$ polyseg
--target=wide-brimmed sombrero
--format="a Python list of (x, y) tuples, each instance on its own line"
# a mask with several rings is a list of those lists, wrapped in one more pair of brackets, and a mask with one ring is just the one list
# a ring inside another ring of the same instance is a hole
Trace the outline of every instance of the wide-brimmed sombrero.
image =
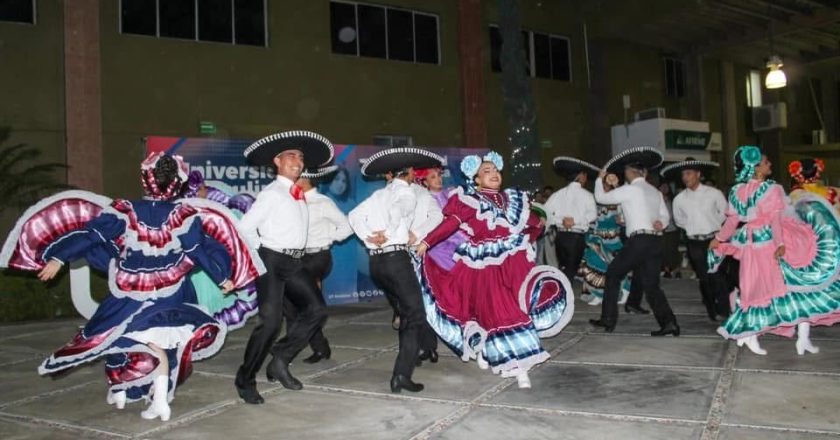
[(649, 170), (658, 167), (664, 160), (664, 156), (658, 149), (651, 147), (634, 147), (623, 151), (611, 158), (604, 166), (608, 173), (619, 174), (624, 170), (625, 166), (631, 165), (635, 165)]
[(332, 160), (334, 152), (333, 144), (326, 138), (314, 132), (301, 130), (295, 130), (270, 135), (260, 139), (250, 145), (244, 150), (244, 154), (249, 163), (260, 166), (272, 166), (274, 157), (288, 150), (300, 150), (304, 155), (304, 167), (309, 168), (316, 168), (327, 164)]
[(376, 176), (403, 169), (409, 167), (418, 168), (425, 168), (438, 167), (442, 166), (444, 159), (442, 156), (420, 148), (412, 147), (400, 147), (379, 151), (362, 162), (361, 171), (364, 176)]
[(600, 170), (597, 166), (582, 160), (576, 158), (564, 156), (558, 156), (553, 159), (554, 170), (559, 174), (563, 176), (575, 175), (581, 172), (586, 172), (591, 179), (597, 176)]
[(333, 173), (339, 169), (338, 165), (331, 165), (329, 166), (311, 169), (307, 169), (302, 172), (300, 176), (302, 178), (311, 179), (315, 179), (319, 178), (324, 177)]
[(707, 175), (719, 167), (719, 164), (715, 162), (702, 160), (699, 160), (689, 157), (683, 161), (667, 165), (660, 170), (660, 174), (663, 178), (670, 179), (674, 179), (679, 178), (683, 170), (693, 170), (701, 172), (703, 175)]

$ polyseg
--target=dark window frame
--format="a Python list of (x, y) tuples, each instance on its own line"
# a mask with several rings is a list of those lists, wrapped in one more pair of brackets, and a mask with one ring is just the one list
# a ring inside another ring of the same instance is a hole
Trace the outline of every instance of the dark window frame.
[[(441, 38), (441, 34), (440, 15), (435, 13), (422, 11), (401, 7), (348, 0), (330, 0), (330, 3), (337, 3), (353, 6), (355, 15), (356, 49), (356, 54), (347, 54), (331, 51), (333, 55), (382, 59), (390, 61), (401, 62), (424, 65), (442, 65)], [(360, 27), (358, 9), (360, 5), (369, 7), (382, 8), (385, 13), (385, 57), (372, 57), (360, 55), (359, 30)], [(410, 13), (412, 22), (412, 34), (413, 60), (408, 60), (394, 59), (390, 58), (388, 12), (390, 10)], [(436, 27), (437, 61), (434, 63), (417, 61), (417, 30), (415, 18), (418, 15), (434, 18)], [(330, 23), (330, 32), (333, 33), (332, 23)]]
[(26, 21), (0, 20), (0, 23), (13, 24), (35, 26), (39, 23), (37, 19), (38, 15), (37, 0), (30, 0), (32, 7), (32, 22)]
[[(572, 42), (571, 37), (561, 34), (550, 33), (535, 31), (527, 29), (521, 29), (522, 32), (527, 34), (527, 40), (525, 41), (528, 66), (528, 76), (535, 79), (541, 79), (566, 83), (574, 83), (572, 52)], [(554, 77), (554, 60), (551, 55), (552, 51), (552, 41), (555, 39), (565, 40), (567, 46), (568, 80), (559, 79)], [(548, 38), (548, 55), (550, 76), (546, 77), (542, 76), (537, 76), (535, 41), (535, 35), (539, 35)], [(488, 26), (487, 41), (491, 48), (490, 52), (492, 53), (492, 43), (490, 40), (490, 28), (499, 28), (498, 24), (490, 23)], [(491, 72), (497, 73), (501, 73), (501, 67), (498, 71), (493, 68), (493, 60), (491, 55), (490, 66), (491, 64)]]
[(263, 5), (263, 45), (236, 43), (236, 13), (235, 0), (230, 0), (231, 10), (231, 42), (226, 42), (212, 41), (199, 39), (200, 32), (199, 23), (199, 0), (193, 0), (194, 16), (194, 38), (169, 37), (160, 35), (160, 0), (155, 0), (155, 18), (156, 28), (155, 35), (136, 34), (123, 32), (122, 7), (122, 0), (117, 0), (117, 12), (118, 18), (117, 22), (119, 34), (140, 37), (145, 37), (160, 38), (184, 41), (193, 41), (202, 43), (235, 45), (236, 46), (261, 47), (267, 48), (269, 45), (268, 6), (269, 0), (261, 0)]

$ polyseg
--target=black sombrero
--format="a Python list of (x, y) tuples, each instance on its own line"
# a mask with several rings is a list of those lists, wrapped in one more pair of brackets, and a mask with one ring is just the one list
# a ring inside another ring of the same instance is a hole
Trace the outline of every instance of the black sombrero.
[(585, 171), (590, 178), (597, 176), (600, 170), (597, 166), (582, 160), (576, 158), (564, 156), (560, 156), (553, 159), (554, 170), (559, 174), (566, 176), (573, 174), (577, 174)]
[(664, 160), (663, 154), (658, 149), (651, 147), (634, 147), (623, 151), (613, 157), (603, 166), (608, 173), (619, 174), (624, 170), (625, 166), (632, 165), (638, 166), (649, 170), (658, 167)]
[(688, 156), (684, 161), (667, 165), (661, 169), (660, 174), (663, 178), (670, 179), (678, 178), (683, 170), (693, 170), (698, 171), (705, 175), (707, 175), (715, 169), (719, 168), (719, 164), (715, 162), (702, 160), (697, 160)]
[(304, 167), (309, 168), (315, 168), (329, 163), (333, 159), (334, 149), (332, 143), (323, 136), (310, 131), (294, 130), (270, 135), (258, 140), (245, 148), (244, 155), (250, 164), (261, 166), (271, 166), (275, 157), (288, 150), (301, 150), (304, 155)]
[(380, 151), (363, 161), (361, 168), (362, 174), (366, 176), (373, 176), (380, 175), (410, 167), (419, 169), (443, 166), (444, 157), (420, 148), (412, 147), (401, 147), (399, 148), (392, 148)]
[(299, 176), (302, 178), (311, 179), (315, 179), (323, 177), (331, 174), (338, 170), (338, 165), (331, 165), (329, 166), (311, 169), (307, 169)]

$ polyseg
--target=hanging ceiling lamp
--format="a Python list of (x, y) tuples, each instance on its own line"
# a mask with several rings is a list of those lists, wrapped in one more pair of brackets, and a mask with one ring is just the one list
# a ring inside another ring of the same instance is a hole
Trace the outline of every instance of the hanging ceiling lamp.
[(784, 71), (781, 69), (783, 65), (781, 58), (776, 55), (772, 55), (769, 59), (766, 65), (769, 70), (765, 79), (765, 85), (767, 89), (778, 89), (786, 86), (787, 80)]

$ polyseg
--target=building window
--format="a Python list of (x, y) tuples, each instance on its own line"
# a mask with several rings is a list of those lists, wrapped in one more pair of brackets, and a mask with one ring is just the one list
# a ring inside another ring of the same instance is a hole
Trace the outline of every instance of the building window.
[(439, 64), (440, 60), (439, 47), (439, 33), (438, 16), (410, 10), (373, 5), (338, 1), (330, 1), (331, 36), (332, 48), (333, 53), (420, 63)]
[[(523, 43), (526, 59), (526, 72), (530, 77), (553, 79), (567, 82), (571, 81), (571, 62), (570, 39), (563, 36), (527, 31), (522, 31)], [(501, 72), (501, 52), (502, 38), (498, 25), (491, 25), (489, 29), (491, 53), (491, 70), (495, 72)]]
[(375, 135), (373, 139), (373, 145), (377, 146), (394, 147), (409, 147), (413, 146), (413, 140), (412, 136), (402, 135)]
[(205, 41), (229, 43), (242, 45), (267, 46), (266, 29), (266, 0), (120, 0), (120, 32), (127, 34), (131, 34)]
[(684, 97), (685, 88), (684, 64), (681, 60), (674, 58), (665, 58), (665, 60), (666, 96), (680, 98)]
[(0, 3), (0, 21), (35, 24), (36, 9), (35, 0), (2, 0)]
[(762, 107), (762, 102), (761, 87), (762, 89), (761, 75), (760, 71), (752, 70), (746, 77), (746, 98), (748, 107)]

